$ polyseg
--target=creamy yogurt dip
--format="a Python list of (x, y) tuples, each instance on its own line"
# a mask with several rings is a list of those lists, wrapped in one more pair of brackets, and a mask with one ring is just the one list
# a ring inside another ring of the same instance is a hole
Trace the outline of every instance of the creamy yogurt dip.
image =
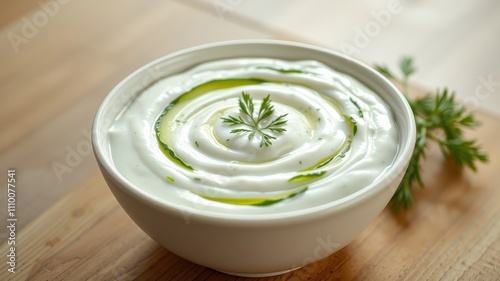
[[(183, 206), (217, 212), (247, 214), (266, 214), (302, 210), (335, 201), (361, 190), (383, 174), (392, 163), (398, 149), (398, 130), (390, 109), (378, 95), (353, 78), (338, 72), (317, 61), (287, 61), (264, 58), (241, 58), (207, 62), (181, 73), (161, 79), (138, 95), (119, 116), (109, 131), (110, 148), (114, 163), (122, 175), (133, 184), (163, 200)], [(283, 115), (287, 123), (281, 124), (282, 132), (266, 131), (271, 138), (270, 143), (263, 145), (262, 135), (231, 131), (245, 126), (228, 124), (224, 119), (245, 117), (239, 106), (243, 94), (250, 96), (254, 101), (256, 115), (265, 98), (269, 97), (274, 111), (258, 125), (262, 128)]]

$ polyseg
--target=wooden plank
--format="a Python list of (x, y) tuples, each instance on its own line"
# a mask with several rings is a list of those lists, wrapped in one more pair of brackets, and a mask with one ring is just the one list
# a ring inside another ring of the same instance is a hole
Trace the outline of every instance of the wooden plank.
[(17, 1), (15, 2), (7, 0), (0, 0), (0, 5), (1, 9), (9, 12), (4, 12), (0, 18), (0, 28), (7, 26), (15, 21), (21, 20), (23, 16), (24, 16), (31, 11), (40, 7), (40, 1), (36, 0)]

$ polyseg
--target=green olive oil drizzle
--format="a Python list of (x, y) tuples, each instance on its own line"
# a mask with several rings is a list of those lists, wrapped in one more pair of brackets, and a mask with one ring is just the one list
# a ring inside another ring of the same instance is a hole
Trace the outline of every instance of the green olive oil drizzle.
[(200, 194), (196, 194), (206, 199), (223, 203), (226, 203), (238, 205), (266, 206), (274, 204), (284, 200), (298, 195), (304, 192), (308, 189), (308, 186), (303, 186), (291, 192), (273, 197), (267, 198), (228, 198), (211, 196), (207, 196)]
[(258, 69), (264, 69), (271, 70), (286, 74), (294, 73), (301, 74), (311, 74), (313, 73), (302, 71), (304, 70), (298, 69), (289, 69), (277, 68), (264, 66), (255, 67)]
[[(177, 154), (170, 148), (171, 142), (167, 134), (162, 134), (162, 132), (169, 132), (174, 120), (181, 109), (195, 99), (214, 90), (226, 89), (240, 86), (251, 85), (255, 85), (270, 82), (279, 83), (281, 82), (266, 80), (249, 78), (251, 79), (235, 79), (213, 80), (199, 85), (182, 94), (165, 108), (158, 118), (154, 127), (159, 146), (169, 160), (190, 171), (196, 172), (194, 168), (177, 156)], [(346, 156), (350, 150), (352, 139), (357, 131), (356, 120), (351, 116), (343, 115), (345, 121), (348, 125), (350, 129), (350, 134), (344, 143), (332, 154), (311, 167), (298, 171), (299, 174), (289, 179), (288, 182), (308, 182), (322, 177), (326, 175), (326, 171), (319, 171), (307, 173), (302, 173), (306, 171), (313, 171), (336, 163)], [(306, 191), (309, 186), (302, 186), (290, 192), (277, 196), (265, 198), (229, 198), (210, 196), (194, 193), (199, 196), (209, 200), (225, 203), (240, 205), (265, 206), (274, 204), (283, 200), (293, 197)], [(269, 67), (257, 67), (259, 68), (272, 70), (284, 73), (295, 73), (304, 74), (304, 71), (297, 69), (280, 69)], [(323, 97), (328, 104), (338, 112), (342, 112), (341, 108), (331, 99)], [(351, 97), (351, 101), (358, 109), (358, 115), (363, 119), (363, 112), (357, 103)], [(175, 180), (167, 175), (166, 180), (171, 183)], [(291, 83), (283, 83), (285, 84), (294, 85)], [(302, 86), (304, 85), (296, 84)]]
[(326, 171), (317, 171), (319, 172), (315, 172), (306, 174), (300, 174), (289, 179), (288, 181), (291, 182), (301, 182), (308, 181), (322, 177), (326, 174)]

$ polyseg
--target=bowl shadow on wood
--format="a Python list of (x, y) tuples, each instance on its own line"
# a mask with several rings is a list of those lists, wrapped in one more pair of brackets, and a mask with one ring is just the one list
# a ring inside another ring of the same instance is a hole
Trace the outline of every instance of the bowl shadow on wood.
[(137, 260), (136, 266), (132, 268), (117, 264), (113, 274), (115, 278), (119, 277), (126, 280), (130, 279), (147, 280), (243, 280), (247, 281), (258, 280), (278, 281), (279, 280), (313, 280), (320, 276), (333, 276), (351, 279), (354, 272), (349, 271), (352, 254), (349, 245), (329, 256), (317, 262), (308, 265), (299, 269), (283, 274), (274, 276), (259, 278), (252, 278), (233, 276), (202, 266), (196, 264), (179, 257), (152, 241), (150, 241), (150, 248), (146, 251), (149, 255)]

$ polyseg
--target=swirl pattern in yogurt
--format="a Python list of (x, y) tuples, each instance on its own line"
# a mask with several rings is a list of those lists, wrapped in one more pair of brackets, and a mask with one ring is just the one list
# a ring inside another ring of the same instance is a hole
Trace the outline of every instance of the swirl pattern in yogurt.
[[(208, 62), (176, 75), (164, 78), (142, 92), (123, 112), (110, 130), (110, 146), (115, 163), (129, 181), (172, 202), (195, 208), (222, 212), (255, 213), (282, 212), (308, 208), (334, 201), (354, 193), (373, 182), (392, 162), (397, 152), (398, 132), (390, 108), (372, 91), (354, 79), (315, 61), (287, 61), (263, 58), (242, 58)], [(286, 113), (285, 132), (273, 135), (272, 145), (262, 147), (259, 136), (249, 139), (248, 135), (230, 133), (234, 128), (223, 122), (224, 117), (240, 115), (238, 101), (243, 92), (251, 95), (257, 108), (266, 96), (270, 96), (275, 111), (269, 120)]]

